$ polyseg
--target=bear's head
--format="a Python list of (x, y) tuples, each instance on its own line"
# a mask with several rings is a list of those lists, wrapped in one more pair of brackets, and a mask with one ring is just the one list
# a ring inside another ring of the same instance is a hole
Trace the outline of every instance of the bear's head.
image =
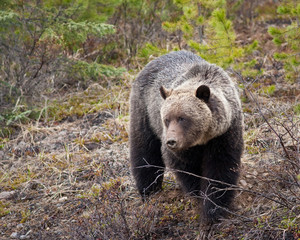
[(207, 143), (209, 139), (209, 132), (212, 121), (212, 114), (207, 104), (210, 98), (210, 91), (209, 87), (204, 84), (193, 90), (189, 89), (167, 89), (161, 85), (160, 94), (164, 100), (162, 104), (161, 113), (161, 117), (163, 125), (163, 132), (162, 141), (171, 151), (181, 151), (197, 145), (202, 145)]

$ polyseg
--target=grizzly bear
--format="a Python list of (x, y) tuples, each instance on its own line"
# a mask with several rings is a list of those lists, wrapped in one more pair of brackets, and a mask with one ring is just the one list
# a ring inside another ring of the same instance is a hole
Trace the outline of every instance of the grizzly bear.
[(130, 98), (130, 130), (129, 134), (130, 156), (132, 171), (139, 192), (144, 199), (150, 194), (159, 190), (162, 186), (164, 168), (167, 167), (173, 170), (177, 180), (185, 192), (200, 199), (203, 222), (213, 223), (226, 215), (234, 197), (234, 192), (230, 186), (235, 185), (238, 181), (240, 161), (243, 149), (243, 117), (237, 88), (223, 69), (207, 62), (198, 56), (188, 51), (177, 51), (162, 56), (148, 63), (133, 83)]

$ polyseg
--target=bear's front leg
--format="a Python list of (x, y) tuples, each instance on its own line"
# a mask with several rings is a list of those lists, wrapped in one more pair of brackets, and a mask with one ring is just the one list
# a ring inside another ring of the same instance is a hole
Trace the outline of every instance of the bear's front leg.
[(142, 112), (139, 112), (139, 108), (134, 106), (134, 103), (132, 103), (132, 108), (135, 113), (131, 115), (130, 126), (130, 134), (129, 138), (130, 144), (130, 159), (132, 171), (138, 190), (142, 197), (144, 199), (151, 194), (161, 189), (162, 185), (164, 170), (165, 165), (164, 165), (161, 154), (161, 145), (160, 141), (153, 133), (150, 127), (146, 116), (143, 116)]
[(213, 140), (207, 144), (207, 153), (203, 159), (203, 176), (209, 180), (202, 180), (203, 208), (203, 214), (202, 218), (204, 223), (211, 224), (218, 222), (220, 218), (224, 217), (230, 213), (230, 209), (235, 193), (233, 189), (237, 183), (239, 174), (240, 161), (243, 149), (243, 145), (241, 133), (236, 135), (230, 128), (227, 133)]

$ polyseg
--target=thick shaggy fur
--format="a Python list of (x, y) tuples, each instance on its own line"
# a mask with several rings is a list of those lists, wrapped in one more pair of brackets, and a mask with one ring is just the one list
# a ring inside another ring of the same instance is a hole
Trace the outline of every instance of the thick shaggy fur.
[(243, 121), (240, 102), (236, 87), (223, 69), (207, 62), (190, 52), (184, 51), (179, 51), (167, 54), (152, 61), (142, 70), (133, 84), (130, 99), (130, 157), (133, 175), (140, 194), (145, 197), (161, 188), (165, 165), (175, 170), (176, 177), (183, 189), (188, 193), (201, 199), (202, 219), (207, 222), (214, 222), (226, 213), (225, 209), (229, 207), (234, 196), (234, 191), (225, 189), (231, 184), (236, 184), (238, 179), (240, 160), (243, 149), (243, 141), (242, 137)]

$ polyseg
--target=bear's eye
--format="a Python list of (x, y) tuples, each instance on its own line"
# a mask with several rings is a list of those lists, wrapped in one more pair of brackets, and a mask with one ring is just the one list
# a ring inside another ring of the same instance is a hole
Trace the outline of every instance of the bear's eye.
[(178, 122), (181, 122), (185, 120), (183, 117), (178, 117)]
[(170, 120), (169, 119), (165, 119), (164, 123), (165, 121), (165, 126), (168, 127), (169, 126)]

